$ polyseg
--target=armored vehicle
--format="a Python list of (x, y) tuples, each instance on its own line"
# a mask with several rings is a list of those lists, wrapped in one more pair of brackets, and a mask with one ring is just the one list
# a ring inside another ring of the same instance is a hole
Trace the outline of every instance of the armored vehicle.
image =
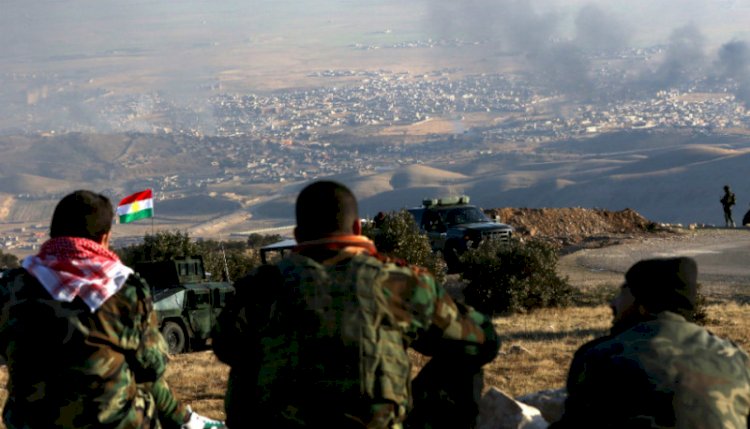
[(219, 312), (224, 308), (234, 295), (234, 287), (227, 282), (209, 281), (204, 268), (203, 259), (199, 256), (163, 261), (145, 262), (135, 263), (134, 270), (147, 281), (152, 291), (155, 309), (161, 331), (167, 343), (170, 353), (174, 354), (201, 349), (205, 347)]
[(421, 230), (427, 233), (433, 250), (442, 252), (448, 266), (449, 271), (456, 272), (460, 267), (460, 255), (468, 249), (477, 246), (482, 240), (495, 239), (509, 241), (514, 229), (509, 225), (497, 222), (488, 218), (480, 208), (469, 204), (469, 196), (458, 196), (445, 198), (423, 199), (421, 207), (408, 209)]

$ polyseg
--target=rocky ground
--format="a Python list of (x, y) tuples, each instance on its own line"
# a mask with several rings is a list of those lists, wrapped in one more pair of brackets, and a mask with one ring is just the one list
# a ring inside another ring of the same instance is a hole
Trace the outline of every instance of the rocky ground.
[(649, 236), (668, 234), (675, 231), (671, 228), (652, 222), (633, 210), (610, 211), (599, 209), (571, 208), (543, 208), (539, 209), (523, 208), (499, 208), (487, 210), (487, 214), (513, 226), (517, 236), (538, 238), (550, 241), (559, 246), (563, 254), (582, 248), (595, 248), (619, 243), (623, 240)]

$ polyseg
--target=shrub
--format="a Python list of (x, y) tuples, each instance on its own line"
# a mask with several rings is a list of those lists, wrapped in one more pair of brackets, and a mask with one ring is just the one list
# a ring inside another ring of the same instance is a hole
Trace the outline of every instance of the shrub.
[(706, 325), (708, 322), (707, 303), (707, 299), (702, 290), (702, 284), (698, 282), (696, 294), (697, 293), (695, 305), (692, 310), (685, 310), (679, 311), (679, 314), (686, 318), (689, 321), (701, 325)]
[(502, 314), (523, 312), (538, 308), (565, 306), (571, 303), (574, 291), (568, 281), (559, 277), (556, 271), (558, 259), (557, 251), (551, 244), (537, 240), (521, 241), (514, 237), (509, 243), (493, 240), (484, 241), (475, 249), (470, 249), (461, 257), (464, 267), (463, 278), (469, 282), (463, 292), (467, 303), (487, 314)]
[(116, 250), (124, 264), (131, 266), (140, 261), (147, 261), (168, 260), (174, 258), (187, 257), (196, 255), (198, 250), (196, 245), (191, 241), (188, 232), (172, 231), (161, 231), (153, 235), (149, 234), (144, 236), (144, 240), (142, 244), (133, 245)]
[(261, 263), (257, 250), (249, 249), (250, 244), (257, 245), (263, 243), (276, 241), (277, 236), (254, 236), (248, 242), (230, 241), (200, 240), (196, 242), (191, 240), (187, 232), (173, 231), (164, 231), (151, 235), (145, 235), (143, 243), (129, 246), (116, 251), (126, 265), (132, 266), (141, 261), (158, 261), (199, 255), (203, 257), (206, 272), (211, 274), (213, 280), (225, 280), (234, 281), (243, 276)]
[(13, 254), (5, 253), (0, 249), (0, 268), (16, 268), (20, 266), (18, 258)]
[(388, 213), (380, 222), (380, 227), (375, 227), (374, 223), (363, 224), (363, 235), (372, 238), (379, 252), (393, 257), (402, 259), (411, 264), (422, 266), (426, 268), (434, 275), (437, 282), (442, 284), (445, 279), (446, 266), (444, 260), (433, 252), (427, 235), (421, 232), (416, 224), (412, 215), (406, 210)]
[(196, 242), (198, 254), (203, 255), (206, 272), (211, 273), (211, 278), (215, 280), (221, 280), (233, 282), (249, 273), (254, 268), (260, 264), (260, 258), (257, 251), (249, 249), (247, 242), (235, 241), (200, 240)]
[(282, 240), (282, 236), (275, 234), (270, 235), (253, 233), (248, 236), (246, 244), (248, 248), (254, 249), (258, 249), (262, 247)]

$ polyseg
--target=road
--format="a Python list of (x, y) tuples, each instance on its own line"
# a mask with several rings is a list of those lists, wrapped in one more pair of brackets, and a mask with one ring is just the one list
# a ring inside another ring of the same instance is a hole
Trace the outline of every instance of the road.
[(585, 249), (560, 257), (559, 270), (562, 275), (567, 275), (573, 285), (584, 288), (595, 287), (603, 285), (618, 285), (622, 283), (624, 274), (631, 265), (640, 259), (655, 257), (688, 256), (695, 258), (699, 269), (699, 282), (702, 286), (703, 293), (710, 298), (738, 300), (742, 302), (750, 302), (750, 228), (725, 229), (721, 228), (702, 228), (664, 236), (628, 239), (619, 244), (598, 249)]

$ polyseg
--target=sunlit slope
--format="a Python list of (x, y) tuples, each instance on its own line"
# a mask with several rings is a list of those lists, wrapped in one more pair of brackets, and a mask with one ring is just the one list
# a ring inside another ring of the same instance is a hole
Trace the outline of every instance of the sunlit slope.
[(195, 148), (187, 149), (187, 143), (178, 136), (155, 134), (115, 134), (109, 135), (70, 133), (58, 136), (0, 137), (0, 177), (21, 171), (26, 174), (67, 181), (85, 181), (91, 188), (107, 188), (122, 185), (128, 181), (153, 176), (165, 176), (177, 174), (188, 174), (209, 173), (213, 170), (219, 172), (218, 167), (211, 164), (215, 157), (193, 155)]
[(79, 182), (59, 179), (30, 174), (12, 174), (7, 176), (0, 176), (0, 193), (15, 195), (20, 194), (27, 194), (35, 196), (53, 194), (67, 191), (83, 184)]
[(750, 198), (750, 188), (747, 184), (747, 173), (750, 162), (750, 153), (746, 150), (728, 151), (697, 147), (685, 147), (632, 159), (627, 163), (604, 174), (587, 175), (583, 170), (577, 174), (554, 178), (548, 177), (526, 186), (499, 192), (493, 198), (487, 182), (479, 182), (467, 191), (483, 202), (497, 201), (496, 205), (516, 207), (566, 207), (570, 206), (597, 207), (618, 210), (625, 208), (633, 208), (649, 219), (666, 222), (678, 222), (723, 223), (719, 201), (723, 185), (728, 184), (736, 190), (738, 203), (735, 209), (737, 221), (747, 209)]

